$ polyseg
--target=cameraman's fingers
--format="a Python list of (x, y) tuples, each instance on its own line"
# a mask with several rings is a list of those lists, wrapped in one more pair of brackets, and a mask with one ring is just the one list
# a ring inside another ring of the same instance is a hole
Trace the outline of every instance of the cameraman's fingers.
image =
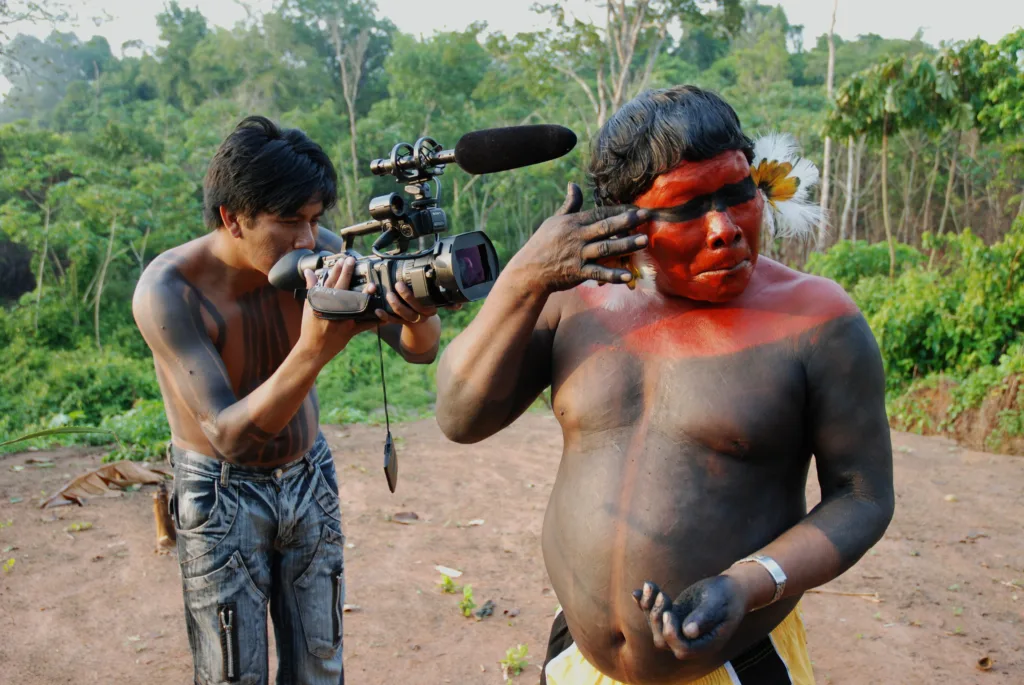
[(639, 234), (617, 239), (594, 242), (586, 244), (580, 253), (585, 260), (594, 260), (617, 255), (623, 255), (643, 249), (647, 246), (648, 240), (647, 235)]
[(406, 303), (406, 302), (393, 291), (389, 291), (386, 296), (387, 301), (395, 315), (408, 322), (417, 322), (425, 318)]
[(341, 262), (335, 264), (332, 268), (326, 283), (327, 287), (342, 289), (348, 289), (354, 271), (355, 261), (354, 257), (347, 257)]
[(437, 308), (429, 305), (425, 305), (418, 301), (415, 296), (412, 289), (403, 281), (399, 281), (396, 286), (395, 290), (402, 300), (417, 313), (427, 318), (436, 314)]
[(307, 291), (316, 285), (316, 281), (317, 279), (315, 273), (309, 269), (305, 269), (304, 272), (304, 277)]
[[(629, 231), (644, 223), (650, 219), (650, 211), (645, 209), (638, 209), (633, 208), (613, 213), (609, 212), (599, 219), (600, 214), (596, 215), (591, 223), (583, 227), (582, 234), (585, 241), (590, 241), (611, 236), (624, 231)], [(624, 208), (616, 208), (622, 210)]]
[(580, 269), (580, 274), (584, 279), (610, 283), (626, 283), (632, 280), (632, 275), (629, 271), (621, 269), (615, 269), (595, 264), (586, 264)]

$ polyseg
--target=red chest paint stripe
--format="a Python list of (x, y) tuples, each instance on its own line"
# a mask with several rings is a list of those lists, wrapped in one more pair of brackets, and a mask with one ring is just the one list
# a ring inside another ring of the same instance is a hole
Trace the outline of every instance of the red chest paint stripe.
[[(579, 296), (596, 319), (615, 341), (612, 345), (635, 354), (680, 359), (734, 354), (757, 346), (791, 340), (795, 342), (798, 337), (829, 321), (856, 311), (849, 303), (841, 300), (829, 303), (818, 302), (814, 307), (803, 307), (796, 299), (750, 304), (730, 303), (689, 309), (665, 303), (660, 298), (643, 304), (642, 296), (637, 299), (637, 306), (616, 312), (603, 306), (610, 292), (607, 288), (577, 288)], [(805, 314), (794, 314), (790, 311), (809, 311)]]

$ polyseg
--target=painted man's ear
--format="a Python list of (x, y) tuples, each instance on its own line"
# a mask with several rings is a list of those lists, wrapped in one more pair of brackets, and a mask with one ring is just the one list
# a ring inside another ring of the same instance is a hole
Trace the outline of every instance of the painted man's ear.
[(231, 234), (234, 238), (241, 238), (242, 234), (241, 215), (228, 209), (222, 204), (218, 209), (223, 225)]

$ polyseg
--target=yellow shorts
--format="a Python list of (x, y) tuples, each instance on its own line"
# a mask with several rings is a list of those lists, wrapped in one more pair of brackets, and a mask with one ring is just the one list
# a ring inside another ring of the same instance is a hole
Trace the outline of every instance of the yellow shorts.
[[(806, 642), (806, 634), (798, 606), (765, 638), (737, 657), (711, 673), (695, 681), (690, 681), (685, 685), (814, 685), (814, 679)], [(544, 670), (547, 685), (627, 685), (604, 675), (584, 659), (577, 646), (573, 643), (548, 661)], [(558, 622), (564, 623), (564, 615), (558, 614), (552, 635), (559, 631)], [(562, 632), (568, 636), (567, 629)]]

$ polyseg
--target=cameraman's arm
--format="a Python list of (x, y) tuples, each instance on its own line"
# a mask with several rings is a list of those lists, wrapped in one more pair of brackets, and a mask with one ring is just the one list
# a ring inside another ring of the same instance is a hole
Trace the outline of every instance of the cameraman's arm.
[(433, 362), (438, 352), (441, 326), (439, 317), (435, 315), (426, 318), (420, 323), (414, 323), (402, 324), (392, 323), (381, 325), (381, 340), (400, 354), (405, 361), (416, 364), (429, 364)]
[(476, 317), (447, 347), (438, 365), (436, 419), (443, 433), (454, 442), (471, 443), (485, 439), (511, 423), (523, 413), (551, 381), (551, 348), (559, 316), (558, 299), (524, 287), (526, 279), (510, 264), (499, 277)]

